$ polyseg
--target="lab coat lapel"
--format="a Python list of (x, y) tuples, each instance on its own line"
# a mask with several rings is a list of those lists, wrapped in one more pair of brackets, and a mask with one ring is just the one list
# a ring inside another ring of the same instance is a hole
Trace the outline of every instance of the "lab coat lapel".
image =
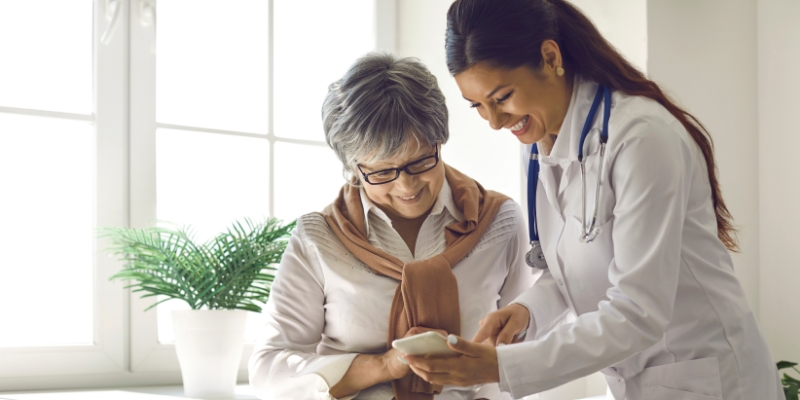
[(540, 174), (540, 181), (541, 185), (537, 193), (537, 212), (540, 235), (548, 235), (545, 239), (540, 242), (546, 259), (551, 269), (559, 269), (556, 252), (558, 241), (556, 237), (552, 237), (554, 232), (562, 232), (565, 225), (565, 222), (555, 197), (555, 190), (549, 189), (554, 187), (554, 182), (551, 168), (543, 165)]
[[(555, 190), (547, 191), (542, 190), (541, 192), (537, 192), (537, 213), (540, 233), (545, 235), (541, 241), (542, 249), (550, 270), (558, 284), (558, 288), (561, 292), (569, 308), (574, 311), (572, 300), (564, 284), (564, 279), (563, 266), (560, 258), (557, 253), (558, 245), (565, 228), (566, 223), (562, 213), (556, 210), (553, 206), (558, 207), (557, 201), (550, 202), (548, 198), (554, 196)], [(541, 190), (548, 179), (542, 179), (547, 175), (540, 172)], [(551, 168), (547, 168), (550, 177), (553, 177)], [(550, 181), (551, 186), (554, 183)]]
[[(540, 161), (540, 168), (539, 179), (542, 184), (547, 202), (546, 203), (559, 215), (561, 215), (561, 208), (557, 199), (558, 187), (556, 183), (555, 172), (552, 167), (553, 165), (551, 161), (544, 157)], [(551, 210), (537, 210), (537, 212), (541, 211), (546, 212), (551, 212)], [(537, 204), (539, 204), (539, 198), (537, 198)]]

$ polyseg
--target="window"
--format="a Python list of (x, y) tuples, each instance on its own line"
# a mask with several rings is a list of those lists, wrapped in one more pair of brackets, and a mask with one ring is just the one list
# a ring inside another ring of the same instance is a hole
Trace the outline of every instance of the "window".
[(124, 292), (121, 287), (107, 284), (107, 279), (117, 266), (108, 257), (100, 257), (98, 250), (102, 245), (94, 236), (94, 226), (125, 225), (125, 111), (120, 105), (124, 99), (124, 79), (109, 80), (99, 87), (99, 83), (124, 59), (121, 37), (105, 46), (97, 46), (106, 16), (92, 11), (98, 6), (90, 0), (51, 0), (35, 2), (0, 2), (0, 46), (5, 61), (0, 66), (0, 225), (0, 250), (4, 255), (0, 268), (0, 388), (35, 387), (46, 375), (122, 373), (124, 362)]
[[(104, 243), (95, 237), (95, 228), (106, 226), (150, 227), (156, 220), (192, 225), (202, 241), (238, 219), (276, 216), (287, 221), (328, 204), (344, 181), (339, 161), (325, 143), (319, 114), (328, 84), (339, 78), (357, 57), (373, 49), (394, 50), (395, 2), (383, 0), (224, 0), (45, 0), (37, 2), (0, 2), (0, 47), (9, 61), (0, 65), (0, 183), (2, 194), (0, 248), (6, 256), (0, 266), (0, 391), (9, 390), (178, 382), (180, 375), (172, 341), (169, 311), (182, 305), (168, 302), (149, 312), (142, 311), (153, 301), (139, 298), (108, 279), (121, 265), (103, 252)], [(322, 165), (330, 166), (315, 186), (294, 179)], [(249, 326), (259, 326), (254, 317)]]

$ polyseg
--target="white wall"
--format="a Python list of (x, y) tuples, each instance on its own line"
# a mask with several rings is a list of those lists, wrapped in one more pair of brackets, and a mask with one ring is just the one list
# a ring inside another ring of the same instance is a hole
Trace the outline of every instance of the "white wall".
[(571, 0), (572, 4), (576, 6), (590, 18), (604, 37), (626, 58), (642, 71), (647, 71), (648, 50), (647, 13), (647, 0)]
[(756, 18), (756, 0), (648, 0), (648, 74), (704, 124), (714, 140), (722, 193), (738, 227), (741, 253), (733, 255), (736, 273), (757, 316), (759, 308), (759, 275), (758, 162), (758, 128)]
[(398, 0), (398, 51), (401, 55), (417, 57), (428, 66), (436, 78), (446, 98), (450, 116), (450, 140), (443, 150), (443, 157), (447, 163), (460, 170), (480, 182), (484, 187), (502, 192), (520, 202), (522, 190), (521, 180), (520, 152), (518, 142), (509, 131), (493, 131), (462, 96), (446, 67), (444, 47), (444, 34), (446, 27), (446, 12), (453, 0)]
[(800, 2), (781, 0), (648, 0), (648, 70), (652, 77), (668, 89), (707, 126), (715, 141), (723, 193), (740, 231), (742, 253), (734, 256), (737, 273), (764, 332), (774, 358), (800, 361), (800, 342), (796, 339), (800, 328), (800, 304), (795, 300), (800, 274), (800, 180), (795, 162), (800, 146), (800, 125), (796, 121), (800, 108)]
[[(800, 302), (796, 299), (800, 286), (800, 203), (800, 180), (798, 158), (800, 151), (800, 96), (800, 76), (800, 0), (757, 0), (758, 33), (758, 126), (759, 134), (758, 147), (760, 234), (760, 321), (776, 361), (782, 359), (800, 362)], [(752, 151), (740, 155), (741, 161), (752, 165), (754, 155)]]
[(648, 69), (652, 77), (672, 91), (708, 128), (715, 140), (723, 193), (740, 231), (742, 253), (734, 256), (737, 274), (754, 309), (775, 359), (800, 361), (800, 343), (797, 338), (800, 327), (800, 304), (795, 300), (800, 274), (800, 180), (795, 160), (800, 149), (800, 125), (796, 121), (800, 108), (800, 2), (783, 0), (648, 0)]

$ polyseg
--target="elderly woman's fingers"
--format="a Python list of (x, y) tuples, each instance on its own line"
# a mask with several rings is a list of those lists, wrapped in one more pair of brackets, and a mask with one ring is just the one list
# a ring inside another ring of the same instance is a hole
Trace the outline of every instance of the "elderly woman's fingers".
[[(384, 365), (392, 378), (397, 379), (401, 378), (411, 373), (407, 360), (410, 356), (404, 354), (398, 350), (391, 347), (383, 356)], [(419, 326), (410, 328), (404, 337), (408, 337), (424, 333), (430, 331), (434, 331), (438, 332), (444, 336), (447, 336), (447, 332), (442, 330), (435, 329)]]
[(406, 335), (404, 337), (412, 336), (430, 331), (435, 331), (446, 337), (449, 334), (445, 331), (440, 329), (436, 329), (419, 326), (415, 327), (410, 328)]
[(404, 337), (406, 337), (415, 335), (426, 332), (425, 331), (424, 328), (420, 327), (411, 327)]

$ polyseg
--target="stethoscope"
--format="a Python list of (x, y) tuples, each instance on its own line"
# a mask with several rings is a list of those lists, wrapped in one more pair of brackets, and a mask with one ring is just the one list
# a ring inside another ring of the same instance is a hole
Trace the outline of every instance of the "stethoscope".
[[(590, 243), (596, 238), (600, 231), (596, 224), (602, 190), (602, 184), (601, 177), (605, 159), (605, 150), (608, 137), (608, 124), (611, 107), (611, 90), (602, 85), (597, 90), (596, 94), (582, 131), (579, 146), (578, 159), (580, 163), (580, 168), (582, 188), (582, 231), (579, 238), (582, 243)], [(548, 268), (539, 239), (536, 209), (536, 196), (539, 173), (538, 147), (535, 142), (531, 147), (528, 171), (528, 197), (527, 201), (529, 220), (529, 235), (531, 243), (531, 249), (526, 255), (526, 262), (530, 267), (542, 269)], [(599, 137), (600, 151), (599, 168), (597, 173), (594, 203), (591, 219), (587, 219), (587, 210), (585, 160), (583, 156), (583, 151), (585, 140), (592, 126), (598, 107), (602, 100), (604, 104), (603, 121), (602, 129)]]

